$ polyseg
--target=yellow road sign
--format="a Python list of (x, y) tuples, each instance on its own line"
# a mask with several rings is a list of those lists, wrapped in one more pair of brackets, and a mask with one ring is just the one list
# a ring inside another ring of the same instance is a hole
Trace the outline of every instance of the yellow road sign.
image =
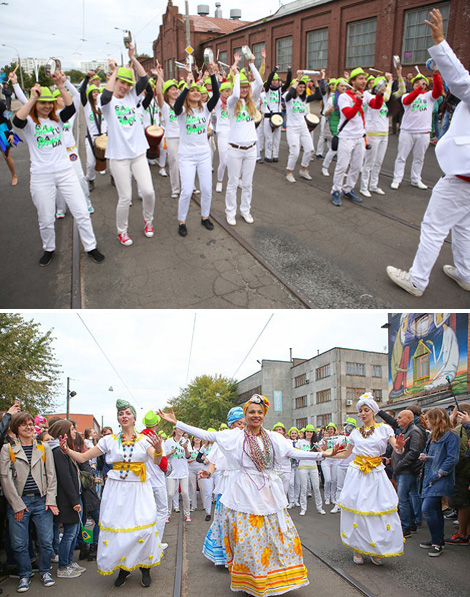
[(187, 54), (191, 55), (194, 51), (194, 50), (189, 44), (185, 50)]

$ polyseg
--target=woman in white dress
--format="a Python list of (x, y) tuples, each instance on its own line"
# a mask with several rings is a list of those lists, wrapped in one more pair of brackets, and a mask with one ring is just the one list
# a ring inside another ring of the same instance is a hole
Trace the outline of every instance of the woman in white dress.
[(243, 591), (256, 597), (266, 597), (270, 595), (279, 595), (309, 584), (306, 567), (303, 562), (301, 542), (296, 529), (286, 509), (287, 501), (279, 474), (279, 464), (286, 458), (301, 459), (315, 457), (319, 460), (326, 456), (332, 456), (337, 450), (310, 454), (296, 449), (279, 434), (262, 428), (263, 422), (270, 403), (266, 397), (254, 394), (244, 405), (246, 427), (211, 433), (177, 421), (171, 409), (169, 414), (159, 411), (160, 416), (179, 429), (216, 443), (226, 457), (229, 469), (228, 484), (220, 500), (225, 507), (223, 532), (227, 563), (231, 576), (231, 590)]
[(404, 443), (402, 434), (396, 438), (390, 425), (376, 422), (375, 417), (380, 408), (371, 394), (363, 394), (357, 404), (357, 410), (363, 425), (358, 429), (353, 430), (349, 436), (347, 448), (337, 454), (334, 458), (346, 458), (354, 454), (354, 461), (350, 463), (346, 476), (338, 505), (341, 509), (341, 537), (344, 544), (354, 551), (353, 559), (356, 564), (364, 564), (363, 555), (369, 555), (374, 564), (383, 566), (383, 558), (403, 555), (404, 551), (403, 546), (404, 542), (401, 524), (398, 514), (398, 497), (386, 474), (382, 459), (389, 442), (397, 453), (403, 453)]
[(66, 435), (60, 438), (61, 449), (71, 458), (77, 462), (82, 463), (99, 456), (105, 455), (107, 463), (112, 464), (103, 493), (100, 511), (100, 534), (97, 557), (98, 572), (103, 575), (110, 575), (119, 568), (119, 574), (114, 584), (118, 587), (123, 585), (132, 570), (140, 568), (142, 576), (142, 586), (149, 587), (151, 583), (150, 568), (159, 565), (163, 553), (156, 525), (157, 512), (152, 487), (146, 472), (146, 463), (150, 460), (159, 465), (162, 455), (162, 443), (159, 435), (147, 436), (135, 432), (136, 410), (127, 401), (117, 400), (118, 421), (122, 430), (117, 436), (113, 434), (102, 437), (96, 446), (83, 453), (76, 452), (68, 448)]

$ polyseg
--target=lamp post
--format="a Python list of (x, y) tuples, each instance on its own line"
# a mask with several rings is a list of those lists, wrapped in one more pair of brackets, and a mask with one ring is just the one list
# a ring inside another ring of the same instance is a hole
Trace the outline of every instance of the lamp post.
[(70, 399), (77, 395), (77, 392), (73, 391), (70, 391), (70, 379), (71, 378), (67, 377), (67, 385), (66, 406), (66, 419), (70, 418), (69, 417), (70, 407)]
[(21, 64), (21, 60), (19, 52), (16, 48), (3, 43), (2, 42), (2, 46), (7, 47), (8, 47), (15, 50), (18, 56), (18, 61), (20, 72), (21, 84), (23, 90), (24, 88), (23, 76)]
[(123, 58), (122, 49), (120, 45), (109, 42), (106, 42), (107, 45), (112, 45), (118, 47), (120, 49), (121, 59), (121, 67), (123, 67)]

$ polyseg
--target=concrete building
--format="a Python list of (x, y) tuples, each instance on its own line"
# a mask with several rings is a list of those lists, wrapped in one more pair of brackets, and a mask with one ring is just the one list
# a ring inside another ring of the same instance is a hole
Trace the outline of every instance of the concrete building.
[(107, 60), (95, 60), (87, 62), (83, 61), (80, 64), (80, 70), (84, 73), (88, 73), (86, 72), (92, 71), (96, 72), (101, 69), (106, 73), (108, 69), (108, 64)]
[(358, 397), (366, 391), (372, 391), (379, 404), (386, 404), (388, 397), (388, 354), (336, 347), (309, 359), (293, 359), (289, 361), (275, 361), (263, 360), (259, 371), (238, 383), (238, 395), (240, 403), (244, 402), (254, 393), (259, 393), (268, 397), (271, 404), (266, 418), (265, 427), (270, 428), (278, 421), (282, 421), (287, 428), (293, 425), (301, 428), (310, 423), (319, 427), (331, 421), (341, 425), (347, 417), (356, 415), (355, 405)]
[[(32, 75), (35, 71), (35, 63), (38, 68), (46, 65), (48, 59), (21, 58), (21, 67), (27, 75)], [(12, 62), (16, 64), (19, 61), (15, 58)]]

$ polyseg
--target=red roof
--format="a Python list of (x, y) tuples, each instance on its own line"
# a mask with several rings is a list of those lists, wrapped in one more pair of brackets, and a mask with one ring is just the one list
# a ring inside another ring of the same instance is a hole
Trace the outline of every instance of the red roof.
[(213, 32), (220, 35), (230, 33), (235, 30), (251, 23), (245, 21), (211, 17), (207, 16), (190, 15), (190, 19), (193, 23), (194, 31), (199, 32)]

